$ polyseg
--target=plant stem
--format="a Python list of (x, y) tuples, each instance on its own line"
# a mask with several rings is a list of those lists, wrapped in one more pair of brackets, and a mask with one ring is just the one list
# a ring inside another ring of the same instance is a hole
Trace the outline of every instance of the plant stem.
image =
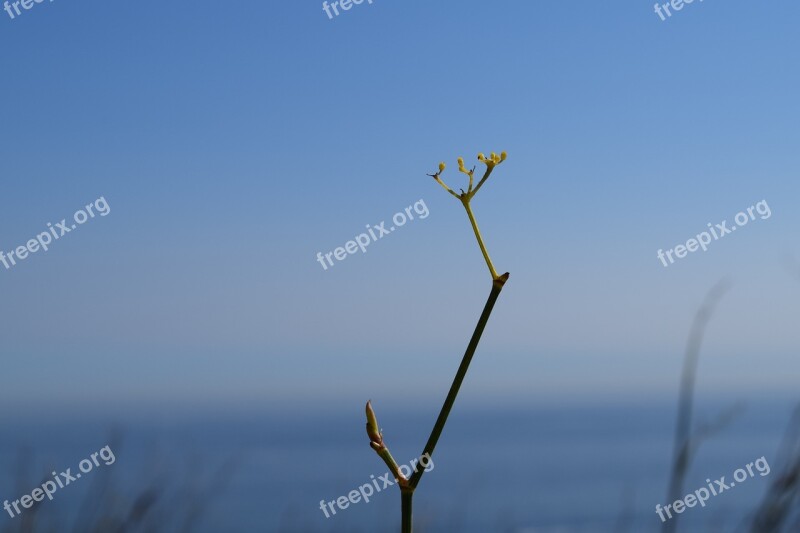
[[(686, 475), (693, 457), (694, 449), (692, 431), (692, 420), (693, 402), (697, 369), (701, 344), (709, 321), (718, 302), (728, 289), (728, 283), (724, 280), (713, 287), (706, 296), (693, 321), (685, 352), (679, 398), (673, 455), (673, 464), (667, 492), (667, 502), (677, 501), (681, 496)], [(673, 533), (677, 531), (678, 515), (662, 524), (662, 533)]]
[(499, 276), (496, 271), (489, 256), (488, 252), (483, 241), (480, 231), (470, 205), (470, 197), (466, 195), (458, 198), (460, 198), (467, 213), (482, 253), (489, 269), (493, 279), (497, 280)]
[(407, 489), (401, 489), (401, 508), (402, 512), (401, 533), (412, 533), (413, 529), (412, 516), (412, 511), (413, 489), (405, 490)]
[[(494, 278), (491, 291), (467, 348), (447, 396), (428, 440), (423, 451), (422, 456), (432, 457), (436, 445), (455, 401), (460, 388), (495, 303), (510, 274), (506, 273), (501, 276)], [(425, 470), (419, 468), (409, 479), (409, 488), (412, 492), (417, 486)], [(410, 498), (409, 500), (409, 513), (410, 511)], [(405, 524), (405, 514), (403, 519)]]

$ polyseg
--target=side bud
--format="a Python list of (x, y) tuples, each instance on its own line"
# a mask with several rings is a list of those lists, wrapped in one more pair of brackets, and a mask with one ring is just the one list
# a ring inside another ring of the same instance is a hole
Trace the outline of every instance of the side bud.
[(371, 446), (375, 445), (382, 446), (382, 437), (374, 410), (372, 408), (371, 401), (368, 401), (366, 405), (366, 418), (367, 416), (366, 430), (371, 442)]

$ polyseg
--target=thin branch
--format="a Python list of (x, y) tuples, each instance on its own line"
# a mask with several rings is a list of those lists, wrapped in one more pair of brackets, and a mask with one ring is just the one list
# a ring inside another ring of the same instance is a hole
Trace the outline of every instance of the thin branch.
[[(434, 450), (457, 396), (472, 359), (496, 301), (510, 274), (506, 273), (494, 280), (491, 291), (462, 360), (445, 401), (421, 456), (432, 458)], [(410, 476), (409, 486), (412, 490), (416, 488), (420, 481), (425, 469), (419, 469)]]
[(438, 174), (428, 174), (428, 176), (432, 177), (447, 191), (455, 197), (459, 199), (460, 201), (461, 197), (457, 194), (444, 183), (440, 178)]
[(405, 489), (401, 487), (401, 533), (413, 533), (413, 525), (412, 521), (413, 517), (413, 489)]
[(494, 267), (485, 245), (470, 205), (470, 198), (462, 196), (461, 199), (467, 213), (475, 235), (482, 253), (489, 269), (493, 279), (498, 279), (498, 275)]
[(486, 181), (492, 172), (494, 168), (494, 166), (487, 166), (486, 172), (479, 182), (470, 196), (474, 196)]
[(476, 167), (474, 165), (471, 171), (469, 171), (469, 181), (468, 192), (472, 193), (473, 188), (473, 184), (474, 172)]

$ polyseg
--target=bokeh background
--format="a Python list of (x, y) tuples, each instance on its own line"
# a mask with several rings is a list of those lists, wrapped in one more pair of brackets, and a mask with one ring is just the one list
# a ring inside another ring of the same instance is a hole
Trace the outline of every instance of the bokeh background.
[[(111, 214), (92, 220), (9, 270), (0, 267), (0, 498), (12, 500), (30, 492), (50, 470), (67, 468), (112, 441), (118, 461), (26, 514), (29, 527), (85, 531), (100, 518), (147, 509), (137, 527), (168, 531), (394, 531), (400, 522), (396, 490), (326, 520), (319, 507), (385, 471), (363, 432), (363, 403), (371, 397), (393, 453), (404, 464), (421, 451), (489, 290), (491, 281), (461, 206), (426, 175), (446, 160), (445, 182), (462, 188), (455, 157), (505, 150), (510, 154), (472, 203), (497, 269), (511, 273), (415, 504), (420, 531), (657, 531), (656, 504), (665, 502), (681, 368), (688, 331), (707, 291), (723, 277), (732, 283), (708, 326), (697, 373), (696, 419), (709, 420), (736, 401), (746, 410), (704, 443), (687, 476), (687, 492), (763, 456), (773, 461), (797, 398), (800, 284), (798, 149), (800, 115), (796, 2), (696, 1), (662, 22), (649, 2), (373, 1), (329, 19), (317, 1), (38, 3), (13, 20), (0, 11), (0, 160), (0, 249), (8, 252), (102, 196)], [(775, 476), (759, 478), (681, 516), (681, 531), (734, 530), (754, 510)], [(673, 247), (764, 199), (773, 213), (664, 269), (655, 252)], [(325, 271), (315, 259), (422, 198), (430, 213)], [(18, 531), (23, 521), (0, 517), (0, 530)]]

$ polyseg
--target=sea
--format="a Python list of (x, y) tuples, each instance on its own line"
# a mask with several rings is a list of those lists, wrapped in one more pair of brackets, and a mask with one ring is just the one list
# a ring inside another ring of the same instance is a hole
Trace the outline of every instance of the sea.
[[(350, 413), (332, 413), (309, 409), (284, 412), (194, 413), (178, 416), (162, 414), (4, 418), (0, 430), (0, 501), (14, 501), (62, 475), (69, 467), (71, 476), (89, 470), (28, 509), (0, 514), (0, 532), (182, 531), (203, 533), (266, 532), (397, 532), (400, 527), (400, 495), (397, 486), (382, 488), (387, 468), (367, 443), (362, 406)], [(655, 532), (662, 526), (655, 505), (667, 506), (666, 494), (672, 461), (676, 405), (670, 402), (639, 401), (565, 406), (490, 408), (456, 406), (414, 497), (415, 532), (506, 532), (510, 533)], [(770, 472), (759, 472), (675, 516), (679, 532), (746, 531), (772, 483), (778, 483), (785, 460), (780, 453), (795, 406), (789, 401), (766, 402), (744, 406), (718, 428), (717, 417), (731, 406), (723, 402), (697, 402), (692, 425), (703, 430), (685, 479), (683, 494), (690, 494), (724, 476), (728, 485), (737, 470), (762, 458)], [(439, 409), (435, 406), (379, 414), (386, 442), (398, 463), (408, 465), (420, 454)], [(111, 462), (109, 452), (91, 458), (104, 447), (115, 456)], [(358, 491), (372, 492), (367, 503)]]

